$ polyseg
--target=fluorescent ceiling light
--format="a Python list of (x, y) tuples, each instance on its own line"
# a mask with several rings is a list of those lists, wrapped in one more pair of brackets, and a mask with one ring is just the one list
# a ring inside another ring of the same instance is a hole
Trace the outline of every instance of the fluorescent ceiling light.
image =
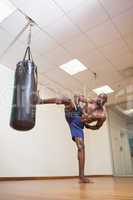
[(93, 88), (93, 92), (94, 92), (98, 95), (102, 93), (108, 94), (114, 92), (111, 87), (110, 87), (107, 85), (101, 87), (94, 89)]
[(133, 114), (133, 109), (128, 109), (130, 110), (126, 110), (122, 111), (125, 113), (123, 114), (129, 115)]
[(0, 0), (0, 22), (1, 22), (6, 18), (13, 12), (16, 10), (16, 9), (9, 0)]
[(72, 75), (76, 74), (87, 69), (88, 68), (84, 66), (79, 60), (75, 59), (72, 60), (60, 66), (60, 68), (69, 74)]

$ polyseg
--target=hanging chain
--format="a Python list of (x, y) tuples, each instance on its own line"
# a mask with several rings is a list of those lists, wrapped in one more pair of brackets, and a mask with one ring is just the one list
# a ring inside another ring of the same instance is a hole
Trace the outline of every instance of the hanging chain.
[(33, 25), (34, 22), (29, 18), (28, 21), (29, 19), (29, 32), (27, 42), (27, 44), (30, 48), (31, 42), (31, 29)]
[(27, 45), (30, 46), (31, 42), (31, 25), (29, 25), (29, 32), (28, 36)]

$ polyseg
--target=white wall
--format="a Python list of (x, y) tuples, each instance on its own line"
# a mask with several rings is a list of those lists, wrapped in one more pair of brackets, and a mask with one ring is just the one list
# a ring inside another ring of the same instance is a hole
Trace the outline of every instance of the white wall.
[(111, 109), (108, 109), (110, 126), (110, 130), (112, 142), (112, 150), (113, 154), (114, 166), (115, 175), (128, 175), (132, 174), (132, 165), (130, 151), (128, 139), (128, 137), (127, 122), (125, 118), (120, 115), (115, 111)]
[[(13, 72), (1, 66), (0, 67), (0, 109), (1, 113), (0, 134), (0, 176), (19, 176), (65, 176), (78, 175), (77, 155), (76, 148), (74, 143), (71, 139), (69, 129), (66, 122), (64, 117), (63, 106), (46, 105), (37, 107), (37, 117), (36, 126), (33, 130), (24, 133), (13, 130), (9, 125), (10, 115), (10, 108), (12, 100)], [(111, 156), (108, 131), (106, 122), (105, 125), (97, 132), (93, 134), (89, 130), (85, 137), (86, 149), (86, 160), (87, 158), (86, 167), (86, 174), (112, 174)], [(49, 95), (47, 90), (47, 96)]]
[(87, 168), (86, 172), (89, 172), (89, 174), (94, 174), (101, 175), (105, 174), (106, 175), (111, 175), (112, 173), (112, 159), (110, 141), (108, 127), (108, 125), (107, 120), (102, 127), (101, 129), (94, 131), (90, 130), (86, 130), (86, 135), (85, 140), (86, 146)]

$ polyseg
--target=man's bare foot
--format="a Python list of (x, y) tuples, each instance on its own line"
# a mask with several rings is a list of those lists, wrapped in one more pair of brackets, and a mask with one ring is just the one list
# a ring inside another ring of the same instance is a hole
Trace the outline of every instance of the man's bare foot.
[(89, 181), (91, 180), (84, 176), (82, 177), (80, 177), (80, 183), (94, 183), (91, 181)]

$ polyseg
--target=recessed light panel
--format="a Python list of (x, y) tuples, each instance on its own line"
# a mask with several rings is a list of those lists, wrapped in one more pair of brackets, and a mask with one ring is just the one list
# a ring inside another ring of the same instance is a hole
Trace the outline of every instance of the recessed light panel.
[(107, 85), (101, 87), (94, 89), (93, 88), (93, 92), (94, 92), (98, 95), (102, 93), (108, 94), (114, 92), (111, 87), (110, 87)]
[(60, 68), (69, 74), (72, 75), (76, 74), (87, 69), (88, 68), (84, 66), (79, 60), (75, 59), (72, 60), (60, 66)]

